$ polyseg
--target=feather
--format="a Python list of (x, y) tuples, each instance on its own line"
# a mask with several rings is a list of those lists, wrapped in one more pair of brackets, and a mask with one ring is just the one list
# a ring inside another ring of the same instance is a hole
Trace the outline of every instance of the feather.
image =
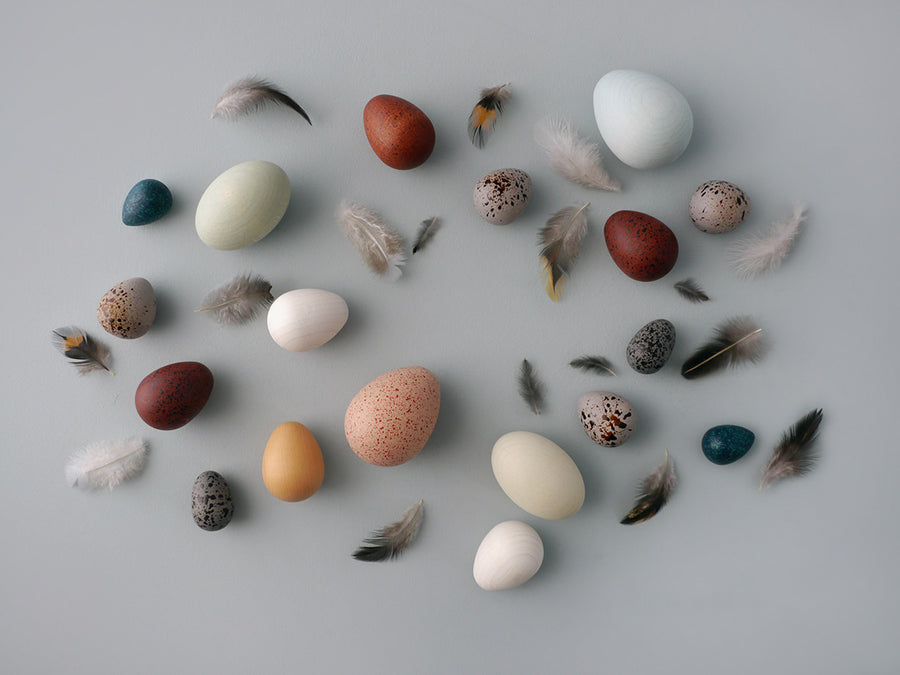
[(385, 223), (380, 216), (364, 206), (345, 202), (341, 203), (338, 215), (339, 221), (346, 235), (354, 245), (368, 266), (379, 275), (386, 275), (392, 280), (397, 280), (402, 274), (401, 267), (405, 260), (403, 249), (404, 240), (402, 236)]
[(812, 447), (817, 437), (819, 427), (823, 417), (823, 409), (815, 409), (808, 413), (785, 432), (763, 471), (760, 489), (764, 488), (776, 481), (793, 476), (798, 476), (808, 473), (814, 466), (818, 456)]
[(483, 148), (488, 137), (491, 133), (497, 120), (502, 113), (502, 105), (510, 96), (509, 82), (496, 87), (483, 89), (480, 94), (481, 98), (471, 112), (468, 121), (468, 129), (471, 140), (476, 147)]
[(658, 513), (665, 505), (673, 491), (677, 481), (673, 463), (670, 458), (667, 450), (665, 461), (641, 482), (634, 504), (631, 510), (620, 522), (627, 525), (644, 522)]
[(729, 319), (717, 327), (714, 337), (700, 348), (684, 363), (681, 373), (686, 379), (694, 379), (717, 371), (728, 366), (734, 366), (747, 362), (755, 363), (763, 356), (768, 347), (763, 331), (751, 317), (744, 316)]
[(570, 361), (569, 366), (602, 375), (608, 375), (615, 376), (616, 374), (613, 370), (610, 363), (606, 358), (597, 356), (583, 356)]
[(691, 277), (675, 283), (674, 287), (682, 297), (692, 302), (696, 303), (709, 301), (711, 299)]
[(523, 359), (520, 369), (518, 381), (519, 393), (535, 414), (540, 415), (543, 404), (543, 385), (536, 375), (531, 365), (527, 359)]
[(417, 504), (407, 510), (399, 520), (370, 534), (356, 550), (352, 555), (355, 559), (368, 562), (377, 562), (392, 559), (400, 555), (414, 540), (420, 528), (424, 515), (423, 501), (421, 499)]
[(621, 191), (621, 183), (607, 172), (603, 165), (599, 145), (580, 136), (567, 119), (557, 116), (550, 116), (536, 126), (534, 136), (537, 143), (545, 152), (552, 167), (566, 179), (584, 187), (617, 192)]
[(194, 312), (210, 312), (216, 321), (221, 324), (242, 324), (255, 317), (260, 310), (272, 304), (274, 298), (271, 293), (271, 284), (259, 275), (245, 273), (237, 276), (230, 281), (210, 291), (204, 299), (202, 307)]
[(70, 459), (65, 469), (66, 480), (71, 486), (86, 489), (104, 488), (111, 490), (119, 484), (140, 472), (144, 465), (148, 448), (144, 441), (138, 438), (130, 438), (120, 441), (103, 441), (93, 443), (77, 451)]
[(287, 106), (299, 114), (311, 125), (311, 121), (308, 115), (300, 105), (279, 88), (266, 80), (255, 78), (245, 78), (230, 85), (222, 94), (215, 106), (211, 117), (233, 118), (246, 115), (259, 110), (268, 103), (273, 103)]
[(796, 204), (790, 216), (773, 224), (767, 234), (753, 236), (738, 242), (729, 251), (729, 256), (738, 274), (744, 277), (753, 277), (761, 273), (776, 269), (789, 253), (802, 223), (806, 218), (804, 205)]
[(110, 352), (107, 347), (95, 341), (87, 334), (77, 327), (67, 326), (52, 331), (53, 345), (75, 366), (80, 374), (85, 374), (98, 370), (104, 370), (113, 374), (109, 367)]
[(554, 302), (559, 300), (567, 277), (580, 249), (581, 242), (588, 230), (586, 211), (591, 203), (587, 203), (579, 207), (566, 207), (553, 214), (539, 233), (539, 242), (542, 246), (540, 255), (546, 277), (545, 286), (548, 295)]
[(420, 250), (424, 249), (426, 245), (430, 242), (441, 225), (440, 219), (436, 216), (425, 220), (420, 224), (416, 239), (412, 248), (413, 255)]

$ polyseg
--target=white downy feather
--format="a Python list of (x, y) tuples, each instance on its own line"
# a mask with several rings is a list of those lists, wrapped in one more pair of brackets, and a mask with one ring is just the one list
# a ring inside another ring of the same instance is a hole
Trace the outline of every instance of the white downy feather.
[(545, 152), (553, 168), (568, 180), (584, 187), (619, 192), (622, 184), (607, 172), (603, 165), (599, 147), (596, 143), (581, 137), (567, 120), (558, 116), (551, 116), (536, 125), (534, 134), (536, 142)]
[(764, 272), (776, 269), (788, 255), (797, 236), (802, 222), (806, 219), (804, 204), (796, 204), (791, 215), (785, 219), (774, 223), (769, 232), (763, 235), (752, 236), (737, 243), (729, 250), (729, 257), (739, 275), (746, 277), (754, 277)]
[(138, 438), (129, 438), (121, 441), (102, 441), (93, 443), (77, 451), (70, 459), (65, 470), (66, 481), (72, 486), (87, 489), (105, 488), (111, 490), (120, 483), (136, 475), (143, 467), (148, 449), (146, 443)]
[(365, 206), (345, 202), (341, 203), (338, 215), (338, 219), (346, 235), (354, 245), (369, 267), (379, 275), (386, 275), (391, 281), (396, 281), (402, 274), (401, 267), (405, 261), (402, 236), (386, 224), (380, 216)]

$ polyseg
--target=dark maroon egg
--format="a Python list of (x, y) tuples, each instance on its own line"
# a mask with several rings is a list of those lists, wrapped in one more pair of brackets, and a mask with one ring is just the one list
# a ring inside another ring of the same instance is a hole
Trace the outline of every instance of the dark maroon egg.
[(415, 168), (425, 162), (432, 153), (435, 142), (435, 131), (431, 121), (418, 107), (399, 97), (388, 95), (377, 95), (366, 104), (363, 117), (366, 136), (374, 152), (384, 163), (393, 168), (403, 170)]
[(213, 375), (206, 366), (198, 362), (178, 362), (162, 367), (151, 373), (142, 380), (135, 393), (135, 406), (140, 417), (151, 427), (162, 430), (172, 430), (182, 427), (190, 421), (202, 410), (210, 395), (213, 385)]
[(614, 262), (630, 278), (640, 281), (651, 281), (664, 277), (675, 264), (678, 254), (678, 243), (674, 234), (664, 223), (649, 215), (640, 212), (624, 210), (612, 214), (606, 222), (604, 232), (606, 244)]

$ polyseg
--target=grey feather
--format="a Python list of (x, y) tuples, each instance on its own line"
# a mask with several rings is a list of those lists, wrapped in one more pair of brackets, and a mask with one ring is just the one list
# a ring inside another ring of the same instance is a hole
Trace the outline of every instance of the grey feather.
[(673, 463), (666, 450), (666, 460), (642, 481), (632, 508), (620, 523), (629, 525), (644, 522), (658, 513), (668, 501), (673, 491), (677, 481)]
[(523, 359), (520, 369), (518, 381), (519, 389), (520, 394), (535, 414), (540, 415), (542, 410), (544, 397), (543, 392), (543, 384), (537, 377), (532, 366), (527, 359)]
[(785, 432), (763, 471), (760, 489), (765, 488), (772, 483), (787, 477), (798, 476), (808, 473), (816, 463), (818, 456), (812, 447), (818, 436), (818, 430), (823, 417), (823, 409), (815, 409), (808, 413)]
[(408, 548), (417, 535), (424, 517), (423, 501), (421, 499), (417, 504), (407, 510), (399, 520), (370, 534), (356, 550), (352, 555), (357, 560), (369, 562), (378, 562), (395, 558)]
[(232, 118), (247, 115), (260, 109), (269, 103), (284, 105), (290, 108), (299, 114), (311, 125), (311, 121), (308, 115), (301, 106), (277, 86), (265, 80), (256, 78), (245, 78), (234, 83), (225, 90), (217, 102), (212, 113), (211, 118), (219, 117)]
[(566, 207), (553, 214), (539, 233), (539, 242), (542, 247), (540, 255), (546, 276), (545, 289), (549, 297), (555, 301), (559, 300), (566, 280), (578, 254), (583, 239), (588, 229), (586, 212), (591, 203), (588, 202), (579, 207)]
[(441, 226), (441, 220), (436, 216), (421, 222), (415, 241), (412, 248), (412, 253), (414, 254), (423, 249), (432, 239)]
[(619, 192), (622, 184), (607, 172), (603, 165), (600, 149), (596, 143), (580, 136), (568, 120), (558, 116), (550, 116), (535, 127), (534, 137), (536, 142), (545, 152), (552, 167), (566, 179), (584, 187)]
[(378, 214), (364, 206), (343, 201), (338, 212), (338, 219), (344, 231), (370, 269), (380, 275), (387, 276), (392, 280), (397, 280), (402, 274), (401, 267), (405, 261), (403, 249), (404, 241), (402, 236), (384, 222)]
[(611, 364), (606, 358), (597, 356), (582, 356), (569, 362), (570, 366), (578, 369), (603, 375), (615, 376), (616, 374), (613, 370)]
[(230, 281), (212, 290), (203, 300), (203, 306), (195, 312), (210, 312), (217, 322), (221, 324), (242, 324), (254, 318), (260, 310), (272, 304), (271, 284), (260, 276), (255, 274), (244, 273), (237, 276)]
[(674, 287), (680, 295), (691, 302), (697, 303), (709, 301), (709, 297), (695, 281), (691, 277), (675, 283)]
[(104, 345), (95, 341), (85, 332), (74, 326), (68, 326), (56, 329), (52, 333), (54, 346), (74, 365), (81, 375), (100, 370), (104, 370), (112, 374), (109, 366), (110, 350)]
[(778, 268), (790, 252), (794, 242), (800, 231), (800, 226), (806, 218), (804, 204), (796, 204), (790, 216), (773, 224), (769, 232), (763, 235), (755, 235), (738, 242), (729, 249), (729, 257), (739, 275), (748, 278)]
[(684, 363), (681, 373), (687, 379), (693, 379), (716, 372), (726, 367), (731, 367), (748, 362), (755, 363), (764, 355), (768, 348), (763, 329), (759, 328), (751, 317), (743, 316), (729, 319), (716, 328), (716, 332), (711, 340), (696, 350), (692, 356)]

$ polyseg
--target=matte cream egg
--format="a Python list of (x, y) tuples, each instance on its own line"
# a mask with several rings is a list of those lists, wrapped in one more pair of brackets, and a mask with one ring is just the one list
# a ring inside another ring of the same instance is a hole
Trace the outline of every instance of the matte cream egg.
[(538, 533), (530, 526), (520, 521), (505, 521), (492, 528), (484, 538), (477, 550), (473, 566), (473, 575), (478, 586), (485, 590), (491, 591), (511, 589), (521, 585), (533, 577), (542, 565), (544, 553), (543, 543)]
[(267, 316), (267, 325), (270, 335), (277, 344), (286, 350), (298, 352), (308, 351), (324, 344), (337, 335), (347, 321), (349, 313), (348, 306), (342, 297), (334, 293), (318, 289), (296, 289), (280, 295), (269, 308)]

